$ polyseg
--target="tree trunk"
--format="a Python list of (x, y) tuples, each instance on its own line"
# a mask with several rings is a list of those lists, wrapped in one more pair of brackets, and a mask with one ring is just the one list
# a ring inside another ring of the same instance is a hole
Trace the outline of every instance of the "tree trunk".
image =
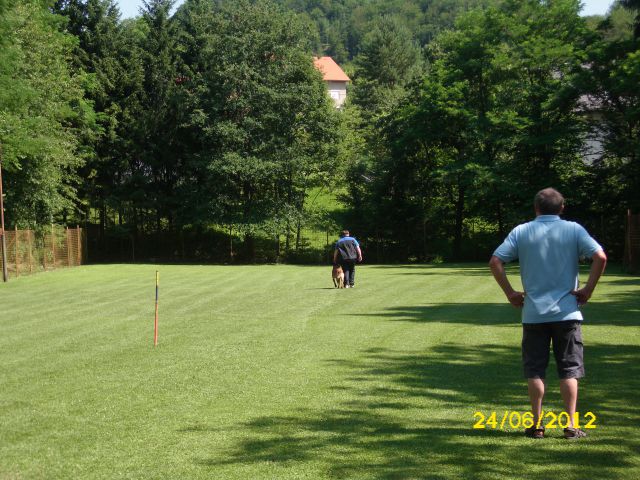
[(422, 230), (422, 239), (423, 261), (426, 262), (427, 260), (427, 220), (428, 222), (426, 211), (426, 201), (425, 197), (422, 197), (422, 226), (421, 224)]
[(286, 233), (285, 242), (285, 252), (289, 254), (290, 249), (291, 237), (291, 230), (290, 221), (291, 220), (287, 219)]
[(505, 229), (503, 215), (502, 209), (502, 205), (500, 201), (498, 201), (497, 204), (497, 217), (498, 223), (500, 240), (505, 238)]
[(247, 261), (253, 263), (255, 260), (255, 240), (252, 234), (248, 233), (244, 237), (246, 256), (247, 254)]
[(107, 253), (108, 250), (106, 238), (106, 226), (107, 218), (106, 205), (103, 203), (100, 209), (100, 242), (103, 248), (101, 248), (103, 256)]
[(132, 261), (136, 262), (135, 261), (135, 252), (136, 246), (138, 239), (139, 230), (138, 225), (138, 209), (134, 207), (133, 210), (133, 216), (132, 239)]
[(453, 254), (455, 259), (460, 261), (461, 255), (462, 231), (463, 227), (464, 213), (465, 189), (459, 182), (458, 187), (458, 191), (457, 198), (455, 202), (455, 226), (453, 250)]
[(422, 222), (423, 250), (423, 261), (426, 263), (428, 254), (427, 249), (427, 220), (425, 217)]
[(298, 208), (298, 213), (296, 233), (296, 251), (298, 251), (300, 247), (301, 239), (301, 229), (302, 217), (304, 213), (304, 197), (305, 193), (301, 194), (303, 195)]

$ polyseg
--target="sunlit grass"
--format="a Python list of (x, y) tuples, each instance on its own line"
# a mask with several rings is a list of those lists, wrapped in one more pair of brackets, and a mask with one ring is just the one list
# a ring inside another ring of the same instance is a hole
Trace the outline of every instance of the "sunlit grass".
[[(640, 477), (637, 391), (640, 377), (640, 278), (611, 273), (605, 277), (585, 311), (586, 378), (582, 385), (579, 409), (597, 414), (597, 427), (584, 442), (571, 443), (561, 439), (561, 430), (549, 430), (545, 441), (525, 440), (519, 428), (473, 430), (474, 412), (526, 411), (526, 387), (521, 377), (518, 312), (507, 305), (484, 265), (358, 267), (355, 290), (332, 290), (330, 268), (285, 266), (184, 266), (114, 265), (83, 267), (23, 277), (0, 286), (0, 479), (139, 478), (294, 479), (524, 478), (611, 479)], [(161, 272), (159, 346), (152, 347), (155, 269)], [(558, 412), (561, 407), (554, 369), (550, 366), (547, 408)]]

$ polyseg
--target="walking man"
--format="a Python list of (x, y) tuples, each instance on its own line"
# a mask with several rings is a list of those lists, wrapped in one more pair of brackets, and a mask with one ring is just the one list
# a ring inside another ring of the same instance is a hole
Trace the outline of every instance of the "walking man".
[[(547, 188), (537, 193), (534, 199), (535, 220), (518, 226), (511, 231), (503, 243), (495, 250), (489, 264), (494, 277), (513, 306), (522, 308), (523, 335), (522, 340), (522, 357), (525, 376), (528, 380), (528, 392), (535, 424), (524, 431), (526, 435), (533, 438), (544, 438), (544, 426), (540, 418), (545, 390), (545, 374), (549, 359), (550, 347), (552, 342), (560, 384), (560, 389), (565, 409), (569, 417), (569, 427), (564, 429), (564, 438), (571, 439), (585, 437), (587, 433), (574, 426), (578, 389), (578, 379), (584, 377), (583, 350), (581, 324), (583, 317), (579, 307), (589, 300), (606, 265), (607, 258), (601, 246), (577, 223), (561, 220), (559, 216), (564, 210), (564, 197), (553, 188)], [(504, 264), (518, 259), (520, 263), (520, 272), (524, 292), (515, 291), (506, 276)], [(593, 260), (586, 285), (579, 289), (578, 280), (578, 261), (582, 256)]]
[(350, 236), (350, 232), (347, 230), (343, 230), (340, 234), (340, 238), (336, 243), (333, 256), (333, 264), (342, 266), (344, 274), (344, 282), (345, 288), (353, 288), (355, 283), (355, 262), (362, 262), (362, 254), (360, 246), (357, 240)]

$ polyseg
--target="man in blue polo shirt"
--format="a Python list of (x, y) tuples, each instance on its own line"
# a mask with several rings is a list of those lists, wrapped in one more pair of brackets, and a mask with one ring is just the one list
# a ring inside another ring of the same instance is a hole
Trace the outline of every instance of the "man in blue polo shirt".
[[(522, 342), (522, 355), (525, 376), (528, 380), (528, 389), (534, 421), (533, 427), (525, 429), (525, 435), (534, 438), (544, 438), (544, 426), (539, 421), (545, 389), (544, 379), (549, 357), (550, 344), (552, 343), (560, 384), (561, 395), (569, 418), (569, 427), (564, 429), (564, 438), (575, 439), (586, 436), (586, 432), (574, 427), (573, 421), (576, 408), (578, 389), (578, 379), (584, 377), (583, 350), (581, 324), (583, 317), (579, 307), (589, 300), (606, 265), (607, 258), (601, 246), (577, 223), (561, 220), (559, 216), (564, 210), (564, 199), (559, 192), (551, 188), (547, 188), (537, 193), (534, 199), (536, 219), (513, 229), (505, 240), (495, 251), (489, 264), (494, 277), (513, 306), (522, 308), (523, 337)], [(524, 292), (515, 291), (507, 278), (503, 264), (519, 259), (520, 271)], [(578, 261), (584, 257), (593, 260), (586, 286), (578, 288)]]
[(355, 285), (355, 262), (362, 262), (362, 254), (360, 246), (357, 240), (351, 236), (349, 230), (343, 230), (340, 234), (340, 238), (336, 243), (334, 251), (333, 260), (334, 265), (339, 265), (342, 267), (344, 274), (344, 282), (345, 288), (353, 288)]

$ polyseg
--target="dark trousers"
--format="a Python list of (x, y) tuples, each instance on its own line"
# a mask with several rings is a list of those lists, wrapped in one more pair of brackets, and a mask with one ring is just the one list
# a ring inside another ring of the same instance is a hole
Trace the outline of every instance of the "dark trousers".
[(344, 273), (344, 282), (345, 286), (350, 285), (348, 286), (353, 286), (355, 281), (355, 261), (341, 260), (340, 263)]

